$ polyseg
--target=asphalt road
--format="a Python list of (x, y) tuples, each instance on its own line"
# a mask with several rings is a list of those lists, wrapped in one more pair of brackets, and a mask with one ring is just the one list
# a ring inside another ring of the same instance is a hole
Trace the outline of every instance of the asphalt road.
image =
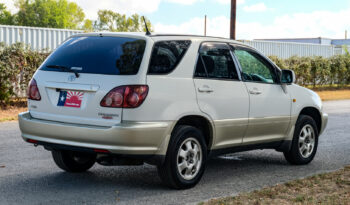
[(200, 183), (193, 189), (181, 191), (168, 189), (162, 185), (157, 175), (156, 168), (148, 165), (141, 166), (107, 167), (96, 165), (88, 172), (79, 174), (71, 174), (61, 171), (54, 163), (49, 152), (40, 147), (35, 148), (31, 145), (23, 142), (16, 122), (0, 123), (0, 204), (124, 204), (174, 204), (195, 203), (213, 198), (233, 195), (288, 181), (293, 179), (305, 177), (317, 173), (326, 172), (338, 169), (350, 163), (350, 100), (345, 101), (324, 102), (325, 111), (329, 113), (329, 125), (321, 138), (318, 152), (313, 162), (305, 166), (294, 166), (287, 164), (282, 154), (271, 150), (253, 151), (233, 154), (218, 158), (212, 159), (208, 162), (207, 169)]

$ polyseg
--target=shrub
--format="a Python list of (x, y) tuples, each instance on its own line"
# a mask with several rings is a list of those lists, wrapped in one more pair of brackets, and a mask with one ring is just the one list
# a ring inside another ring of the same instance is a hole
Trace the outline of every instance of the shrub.
[(32, 76), (36, 70), (48, 55), (48, 52), (39, 52), (33, 51), (27, 46), (21, 43), (12, 44), (11, 46), (7, 46), (3, 43), (0, 43), (0, 104), (8, 103), (11, 98), (15, 97), (19, 97), (19, 95), (25, 93), (26, 88)]
[(294, 56), (285, 60), (284, 59), (286, 66), (287, 64), (287, 68), (292, 70), (295, 72), (296, 76), (296, 83), (300, 84), (301, 85), (305, 85), (309, 82), (310, 82), (312, 78), (311, 69), (311, 59), (306, 57), (300, 57)]
[(296, 83), (305, 86), (313, 86), (313, 87), (325, 85), (331, 85), (336, 84), (340, 86), (349, 85), (350, 83), (350, 57), (349, 53), (344, 55), (338, 55), (327, 58), (317, 56), (315, 57), (302, 57), (294, 56), (287, 59), (282, 59), (275, 56), (270, 56), (270, 59), (276, 63), (280, 68), (285, 69), (290, 69), (294, 71), (296, 75)]
[(311, 60), (311, 69), (312, 83), (313, 87), (316, 87), (316, 85), (324, 85), (328, 83), (329, 81), (330, 72), (329, 65), (329, 60), (328, 58), (316, 57), (312, 57)]

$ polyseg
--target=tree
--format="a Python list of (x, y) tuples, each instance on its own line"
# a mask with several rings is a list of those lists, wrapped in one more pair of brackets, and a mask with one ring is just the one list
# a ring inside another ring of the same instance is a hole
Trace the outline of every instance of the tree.
[(77, 29), (79, 25), (83, 22), (85, 15), (80, 7), (76, 3), (65, 0), (17, 0), (16, 5), (19, 10), (16, 16), (17, 23), (18, 25), (27, 26), (47, 27), (54, 28), (58, 28)]
[(14, 23), (14, 16), (12, 15), (11, 14), (6, 8), (6, 6), (2, 3), (0, 3), (0, 24), (5, 25), (13, 25)]
[[(117, 13), (110, 10), (99, 10), (98, 13), (98, 19), (95, 23), (94, 27), (98, 30), (106, 30), (114, 32), (137, 32), (146, 31), (142, 17), (137, 14), (134, 14), (129, 17), (126, 17), (126, 15)], [(145, 19), (146, 21), (147, 26), (150, 31), (152, 31), (152, 27), (151, 22), (147, 19)]]
[(82, 30), (89, 31), (93, 31), (94, 29), (93, 25), (93, 21), (89, 19), (86, 19), (84, 22), (83, 27), (82, 25)]

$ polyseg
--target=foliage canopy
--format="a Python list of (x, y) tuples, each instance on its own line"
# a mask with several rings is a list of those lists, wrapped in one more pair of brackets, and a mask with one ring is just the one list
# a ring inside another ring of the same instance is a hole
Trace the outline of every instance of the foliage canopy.
[(7, 25), (13, 25), (14, 23), (14, 16), (12, 15), (11, 14), (6, 8), (5, 4), (1, 3), (0, 4), (0, 24)]
[[(129, 17), (126, 17), (126, 15), (117, 13), (110, 10), (99, 10), (98, 13), (98, 19), (95, 23), (95, 28), (98, 30), (106, 30), (114, 32), (137, 32), (146, 31), (143, 20), (141, 16), (137, 14), (134, 14)], [(150, 31), (152, 31), (152, 26), (149, 20), (145, 19), (147, 26)]]
[(28, 26), (42, 27), (55, 28), (59, 28), (74, 29), (78, 28), (79, 24), (83, 22), (85, 15), (83, 11), (76, 3), (65, 0), (17, 0), (16, 5), (19, 10), (16, 15), (16, 19), (17, 25)]
[[(12, 14), (7, 10), (4, 4), (0, 3), (0, 24), (7, 25), (29, 26), (36, 27), (58, 28), (65, 29), (81, 29), (86, 31), (103, 30), (114, 32), (137, 32), (146, 31), (145, 28), (144, 23), (140, 15), (136, 14), (128, 16), (109, 10), (98, 10), (98, 19), (94, 21), (90, 19), (85, 19), (85, 15), (81, 7), (80, 7), (74, 2), (67, 0), (15, 0), (15, 5), (18, 9), (18, 13)], [(147, 26), (152, 32), (152, 26), (149, 20), (146, 19)]]

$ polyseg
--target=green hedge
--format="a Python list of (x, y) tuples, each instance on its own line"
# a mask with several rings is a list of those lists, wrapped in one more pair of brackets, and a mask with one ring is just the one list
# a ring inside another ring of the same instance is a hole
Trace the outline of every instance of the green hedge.
[(38, 52), (32, 51), (29, 47), (25, 45), (20, 43), (12, 44), (11, 46), (7, 46), (3, 43), (0, 43), (0, 104), (8, 103), (11, 98), (18, 97), (18, 93), (25, 93), (26, 88), (32, 76), (36, 70), (49, 54), (46, 52)]
[(270, 56), (270, 59), (274, 61), (280, 68), (285, 69), (290, 69), (294, 71), (296, 75), (297, 84), (305, 86), (312, 86), (312, 87), (328, 85), (336, 85), (341, 87), (350, 84), (350, 55), (339, 55), (333, 56), (329, 58), (317, 57), (300, 57), (294, 56), (287, 59), (281, 59), (275, 56)]
[[(29, 81), (36, 70), (49, 54), (48, 52), (39, 52), (33, 51), (26, 45), (19, 43), (7, 46), (0, 42), (0, 103), (7, 103), (11, 98), (18, 97), (18, 93), (24, 93)], [(331, 85), (344, 86), (350, 84), (350, 54), (345, 55), (339, 55), (328, 58), (316, 57), (296, 57), (296, 56), (286, 59), (281, 59), (274, 56), (270, 56), (270, 59), (274, 61), (281, 69), (291, 69), (295, 71), (297, 79), (297, 83), (304, 86), (316, 86)]]

